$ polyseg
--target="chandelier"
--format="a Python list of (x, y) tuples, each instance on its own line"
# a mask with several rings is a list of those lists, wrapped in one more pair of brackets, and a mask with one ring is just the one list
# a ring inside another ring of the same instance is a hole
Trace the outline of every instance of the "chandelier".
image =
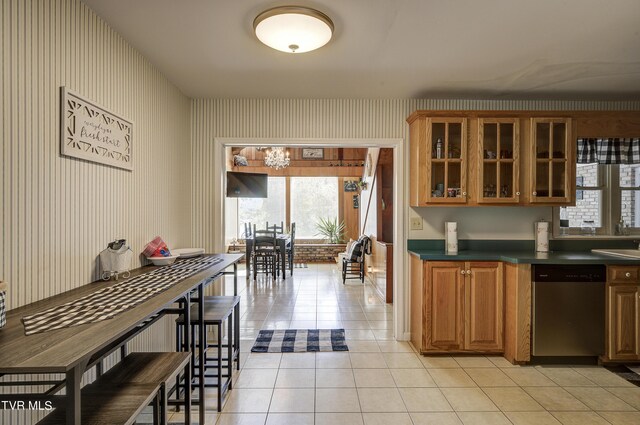
[(290, 163), (289, 152), (285, 152), (284, 147), (273, 147), (266, 150), (264, 162), (266, 166), (271, 167), (277, 170), (283, 168), (288, 167)]

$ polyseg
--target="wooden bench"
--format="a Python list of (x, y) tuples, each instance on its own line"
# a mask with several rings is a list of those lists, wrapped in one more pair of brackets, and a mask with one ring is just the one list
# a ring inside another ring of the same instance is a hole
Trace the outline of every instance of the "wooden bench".
[[(153, 403), (154, 409), (154, 424), (167, 424), (166, 416), (167, 410), (166, 406), (168, 382), (190, 366), (191, 353), (185, 352), (153, 352), (151, 353), (134, 353), (130, 354), (90, 385), (85, 386), (82, 390), (81, 400), (82, 408), (82, 425), (89, 425), (119, 424), (126, 425), (133, 424), (138, 416), (146, 406)], [(38, 423), (42, 425), (53, 425), (66, 424), (66, 417), (64, 408), (58, 408)]]

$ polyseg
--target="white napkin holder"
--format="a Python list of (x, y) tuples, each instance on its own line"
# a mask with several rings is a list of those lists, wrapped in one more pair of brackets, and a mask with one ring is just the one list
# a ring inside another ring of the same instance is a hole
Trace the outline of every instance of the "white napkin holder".
[(129, 246), (123, 245), (120, 249), (116, 250), (109, 248), (107, 248), (100, 253), (99, 257), (102, 270), (102, 280), (109, 280), (112, 276), (116, 276), (116, 281), (120, 275), (127, 279), (130, 275), (130, 271), (129, 273), (133, 253)]
[(535, 242), (536, 252), (549, 252), (549, 239), (550, 223), (545, 221), (540, 221), (535, 223), (534, 229), (535, 235)]
[(458, 247), (457, 226), (457, 222), (445, 222), (445, 248), (447, 254), (458, 254)]

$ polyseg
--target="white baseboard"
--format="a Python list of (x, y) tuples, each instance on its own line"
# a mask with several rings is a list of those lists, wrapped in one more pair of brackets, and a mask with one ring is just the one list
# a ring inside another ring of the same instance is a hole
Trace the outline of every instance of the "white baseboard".
[(403, 334), (398, 338), (396, 339), (399, 341), (409, 341), (411, 337), (411, 336), (410, 332), (406, 332)]

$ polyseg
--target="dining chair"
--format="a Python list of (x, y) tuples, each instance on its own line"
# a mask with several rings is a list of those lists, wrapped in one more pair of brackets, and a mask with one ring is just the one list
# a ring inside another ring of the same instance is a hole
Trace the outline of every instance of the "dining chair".
[(245, 254), (249, 259), (246, 272), (247, 272), (247, 276), (251, 274), (252, 255), (252, 251), (248, 250), (249, 246), (248, 241), (253, 239), (252, 226), (251, 222), (244, 222), (244, 233), (241, 235), (245, 242)]
[[(357, 241), (353, 243), (351, 248), (344, 258), (342, 260), (342, 274), (343, 284), (345, 284), (347, 279), (359, 279), (364, 284), (364, 271), (365, 255), (371, 255), (371, 239), (365, 235), (362, 235)], [(347, 277), (350, 275), (355, 275), (355, 277)]]
[(276, 232), (272, 230), (256, 230), (254, 224), (253, 235), (253, 240), (252, 263), (254, 280), (256, 280), (258, 271), (262, 271), (267, 274), (271, 273), (275, 280), (277, 271), (279, 256), (279, 251), (277, 247)]
[(244, 225), (244, 233), (243, 235), (245, 239), (251, 239), (252, 237), (252, 226), (251, 222), (245, 222)]
[(274, 224), (271, 226), (269, 226), (269, 222), (266, 222), (266, 229), (268, 230), (272, 230), (279, 234), (285, 233), (284, 232), (284, 223), (282, 220), (280, 226), (276, 225), (278, 224)]
[(294, 261), (295, 249), (295, 234), (296, 226), (295, 222), (291, 222), (290, 241), (286, 248), (286, 253), (290, 272), (293, 276)]

